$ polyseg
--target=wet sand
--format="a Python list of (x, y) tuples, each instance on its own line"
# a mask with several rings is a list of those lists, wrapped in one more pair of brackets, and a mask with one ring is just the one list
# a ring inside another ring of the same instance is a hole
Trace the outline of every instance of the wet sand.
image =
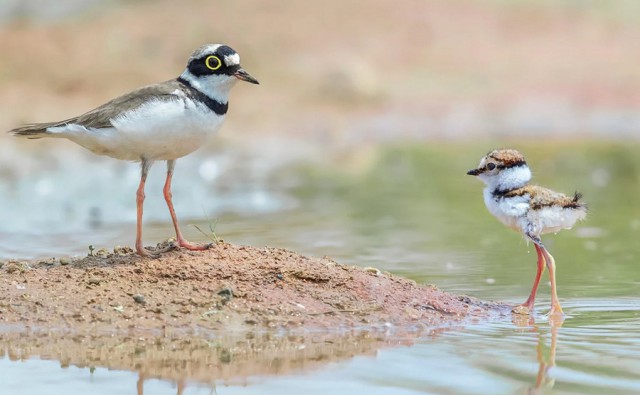
[(132, 330), (168, 333), (199, 333), (205, 331), (243, 331), (259, 329), (326, 329), (404, 327), (429, 328), (452, 322), (487, 317), (509, 307), (468, 297), (448, 294), (433, 286), (421, 286), (412, 281), (370, 268), (343, 265), (329, 258), (306, 257), (280, 248), (258, 248), (221, 243), (206, 252), (170, 251), (155, 259), (137, 257), (130, 248), (116, 248), (113, 252), (95, 251), (89, 256), (77, 259), (53, 258), (34, 261), (5, 261), (0, 268), (0, 325), (41, 328), (71, 329), (76, 333), (119, 332)]
[(436, 335), (443, 331), (460, 328), (467, 323), (510, 315), (510, 306), (446, 293), (431, 285), (424, 286), (376, 269), (344, 265), (329, 258), (306, 257), (280, 248), (258, 248), (221, 243), (206, 252), (169, 251), (157, 259), (140, 258), (129, 247), (95, 251), (83, 258), (53, 258), (30, 261), (11, 260), (0, 263), (0, 355), (17, 361), (35, 357), (60, 361), (61, 366), (96, 367), (137, 371), (141, 379), (158, 378), (178, 381), (191, 380), (205, 383), (220, 380), (231, 382), (258, 375), (281, 375), (312, 369), (331, 361), (348, 359), (356, 355), (372, 354), (381, 348), (412, 344), (417, 339)]

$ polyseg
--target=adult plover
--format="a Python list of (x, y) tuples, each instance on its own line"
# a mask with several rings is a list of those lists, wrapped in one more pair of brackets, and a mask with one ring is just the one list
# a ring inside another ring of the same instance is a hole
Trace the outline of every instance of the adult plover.
[(490, 152), (482, 158), (477, 168), (468, 171), (467, 175), (478, 176), (486, 185), (484, 192), (484, 201), (489, 211), (505, 225), (521, 233), (534, 243), (537, 253), (537, 272), (529, 298), (513, 311), (519, 312), (523, 310), (532, 311), (537, 290), (545, 263), (549, 271), (551, 286), (551, 314), (563, 312), (556, 293), (555, 263), (554, 259), (541, 242), (540, 236), (545, 233), (556, 232), (562, 229), (570, 229), (577, 221), (585, 218), (587, 213), (586, 205), (580, 201), (581, 195), (576, 192), (572, 197), (538, 186), (529, 184), (532, 175), (523, 155), (518, 151), (510, 149), (498, 149)]
[(11, 130), (11, 134), (32, 139), (47, 137), (66, 138), (97, 154), (124, 160), (141, 161), (141, 178), (137, 193), (137, 221), (136, 252), (143, 256), (157, 256), (158, 252), (151, 252), (142, 246), (142, 222), (145, 181), (150, 167), (157, 160), (167, 160), (167, 174), (163, 192), (175, 228), (177, 245), (190, 250), (202, 250), (210, 248), (211, 244), (199, 245), (188, 242), (181, 234), (172, 202), (171, 181), (176, 160), (196, 150), (221, 126), (228, 108), (228, 98), (230, 90), (239, 79), (258, 85), (257, 80), (240, 67), (240, 56), (229, 46), (218, 44), (209, 44), (196, 49), (189, 58), (186, 68), (178, 78), (143, 87), (118, 97), (80, 116), (57, 122), (31, 124)]

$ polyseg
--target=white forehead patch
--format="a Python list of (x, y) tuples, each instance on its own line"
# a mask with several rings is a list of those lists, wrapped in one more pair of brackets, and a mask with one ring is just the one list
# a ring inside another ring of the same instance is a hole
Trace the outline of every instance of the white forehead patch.
[(238, 54), (236, 53), (235, 53), (231, 55), (227, 55), (224, 57), (224, 61), (227, 66), (232, 66), (239, 65), (240, 63), (240, 58)]

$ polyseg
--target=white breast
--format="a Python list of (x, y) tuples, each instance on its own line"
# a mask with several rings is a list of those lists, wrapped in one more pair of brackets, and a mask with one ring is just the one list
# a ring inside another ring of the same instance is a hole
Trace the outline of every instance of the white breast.
[(139, 160), (143, 158), (151, 160), (167, 160), (180, 158), (194, 151), (204, 144), (207, 138), (219, 129), (224, 117), (216, 114), (205, 106), (188, 98), (176, 96), (176, 100), (155, 100), (147, 102), (134, 110), (128, 111), (111, 120), (113, 128), (94, 129), (75, 124), (71, 124), (55, 128), (49, 128), (48, 131), (61, 137), (66, 137), (97, 154), (105, 155), (124, 160)]
[(492, 214), (501, 222), (514, 230), (521, 231), (521, 219), (526, 217), (526, 215), (529, 209), (529, 196), (526, 195), (508, 198), (495, 199), (490, 188), (485, 188), (483, 192), (485, 204), (490, 212)]

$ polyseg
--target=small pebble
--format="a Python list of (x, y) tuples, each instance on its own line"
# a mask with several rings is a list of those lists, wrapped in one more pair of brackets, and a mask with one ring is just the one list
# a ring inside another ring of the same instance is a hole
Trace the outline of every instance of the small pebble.
[(93, 277), (88, 280), (88, 285), (99, 285), (102, 281), (102, 279), (101, 278)]
[(49, 258), (45, 260), (43, 260), (38, 262), (39, 265), (52, 266), (56, 263), (55, 260), (55, 258)]
[(9, 260), (11, 261), (6, 262), (6, 272), (10, 274), (17, 272), (23, 273), (24, 272), (31, 269), (31, 268), (27, 262), (21, 262), (13, 260)]
[(64, 258), (60, 258), (60, 265), (65, 266), (70, 264), (71, 263), (69, 258), (63, 257)]
[(120, 246), (116, 246), (115, 248), (114, 246), (113, 252), (114, 254), (122, 256), (130, 254), (134, 252), (132, 248), (127, 246), (124, 247)]
[(233, 293), (232, 289), (228, 287), (223, 287), (218, 293), (218, 295), (227, 300), (227, 301), (232, 299), (233, 297)]
[(133, 298), (136, 303), (138, 303), (142, 304), (146, 303), (145, 300), (144, 296), (140, 294), (137, 294), (133, 295)]
[(374, 267), (367, 267), (363, 269), (365, 270), (365, 271), (373, 274), (377, 276), (381, 275), (381, 271), (378, 269)]

